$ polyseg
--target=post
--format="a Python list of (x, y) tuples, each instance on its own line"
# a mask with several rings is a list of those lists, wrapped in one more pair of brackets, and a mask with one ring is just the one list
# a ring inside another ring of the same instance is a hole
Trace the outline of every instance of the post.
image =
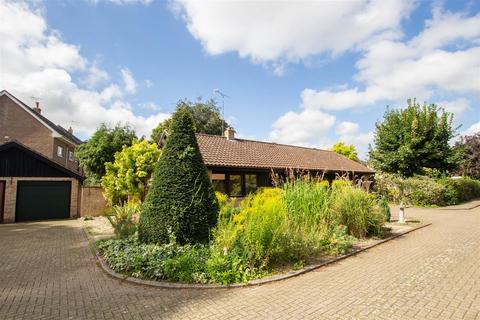
[(405, 222), (405, 207), (403, 203), (403, 202), (404, 201), (400, 202), (399, 211), (399, 215), (398, 222), (404, 224)]

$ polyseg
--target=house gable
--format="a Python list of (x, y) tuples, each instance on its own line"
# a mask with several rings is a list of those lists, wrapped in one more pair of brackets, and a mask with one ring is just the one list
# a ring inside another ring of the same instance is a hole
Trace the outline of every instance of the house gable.
[(0, 92), (0, 98), (7, 97), (23, 110), (27, 114), (31, 116), (51, 132), (51, 137), (56, 138), (62, 139), (69, 143), (70, 143), (76, 146), (82, 143), (82, 141), (69, 132), (63, 128), (53, 123), (42, 115), (37, 113), (28, 106), (7, 91), (5, 90)]
[(62, 166), (40, 154), (16, 142), (13, 141), (0, 145), (0, 176), (5, 177), (72, 177), (80, 180), (84, 180), (82, 176)]

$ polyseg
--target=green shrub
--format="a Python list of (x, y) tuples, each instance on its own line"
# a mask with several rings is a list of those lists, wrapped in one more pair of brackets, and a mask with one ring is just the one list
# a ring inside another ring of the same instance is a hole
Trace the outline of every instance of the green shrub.
[(334, 193), (333, 210), (335, 213), (339, 224), (346, 226), (348, 233), (358, 238), (362, 238), (368, 235), (380, 235), (382, 231), (382, 227), (386, 220), (386, 216), (378, 204), (375, 197), (362, 189), (355, 187), (345, 187), (338, 190)]
[(194, 132), (192, 115), (185, 107), (179, 106), (173, 116), (172, 121), (171, 133), (167, 140), (153, 175), (153, 182), (142, 208), (139, 227), (139, 236), (141, 241), (147, 243), (166, 243), (168, 239), (168, 230), (172, 231), (176, 239), (180, 244), (193, 243), (207, 243), (210, 235), (210, 230), (217, 223), (218, 203), (212, 188), (208, 173), (201, 156)]
[(463, 177), (459, 179), (451, 179), (457, 191), (458, 197), (459, 202), (463, 202), (471, 200), (480, 197), (480, 181), (472, 179), (468, 177)]
[(165, 278), (172, 281), (189, 282), (195, 282), (204, 283), (208, 282), (208, 275), (205, 274), (205, 263), (210, 253), (209, 248), (200, 245), (194, 246), (186, 245), (179, 250), (178, 254), (173, 257), (164, 260), (163, 265), (163, 273)]
[(445, 205), (445, 196), (446, 190), (445, 186), (437, 182), (435, 179), (423, 176), (418, 176), (410, 178), (404, 180), (404, 193), (406, 202), (415, 205), (424, 206), (428, 206), (435, 205), (440, 206)]
[(116, 205), (112, 207), (112, 213), (106, 216), (113, 228), (116, 236), (121, 238), (125, 238), (135, 233), (136, 229), (136, 225), (134, 221), (134, 215), (139, 212), (139, 205), (135, 203), (130, 202), (120, 206), (121, 205)]
[(385, 217), (385, 221), (388, 222), (391, 220), (391, 212), (388, 200), (386, 197), (380, 197), (378, 204), (383, 213), (383, 214)]
[(439, 177), (439, 173), (435, 171), (430, 170), (428, 171), (429, 176), (416, 176), (409, 178), (403, 179), (397, 176), (389, 174), (376, 174), (375, 179), (375, 187), (377, 192), (391, 201), (399, 202), (403, 201), (408, 204), (416, 206), (438, 206), (453, 205), (480, 197), (480, 181), (465, 177), (455, 179), (448, 177)]

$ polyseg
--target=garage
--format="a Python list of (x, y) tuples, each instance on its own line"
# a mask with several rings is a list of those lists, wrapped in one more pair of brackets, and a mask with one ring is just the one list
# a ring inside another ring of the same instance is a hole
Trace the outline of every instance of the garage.
[(80, 190), (83, 177), (75, 172), (16, 142), (8, 142), (0, 146), (0, 196), (0, 218), (2, 223), (22, 222), (55, 219), (67, 219), (79, 216)]
[(70, 217), (71, 181), (19, 181), (17, 184), (17, 193), (15, 222), (54, 219), (64, 219)]

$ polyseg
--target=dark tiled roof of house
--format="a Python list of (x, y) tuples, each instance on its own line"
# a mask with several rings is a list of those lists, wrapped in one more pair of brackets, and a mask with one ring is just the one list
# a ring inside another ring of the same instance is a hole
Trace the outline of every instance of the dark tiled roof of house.
[(361, 164), (346, 158), (334, 152), (324, 150), (273, 143), (239, 139), (228, 140), (227, 137), (202, 134), (197, 134), (197, 141), (206, 166), (227, 167), (269, 169), (288, 169), (329, 171), (373, 173), (374, 171)]
[(17, 98), (7, 91), (6, 90), (2, 90), (1, 92), (0, 90), (0, 95), (2, 94), (6, 94), (14, 98), (15, 101), (19, 103), (33, 112), (33, 114), (39, 118), (50, 127), (50, 128), (58, 133), (68, 140), (76, 144), (81, 144), (84, 142), (78, 138), (67, 130), (62, 127), (59, 125), (57, 125), (41, 114), (36, 112), (30, 107)]

